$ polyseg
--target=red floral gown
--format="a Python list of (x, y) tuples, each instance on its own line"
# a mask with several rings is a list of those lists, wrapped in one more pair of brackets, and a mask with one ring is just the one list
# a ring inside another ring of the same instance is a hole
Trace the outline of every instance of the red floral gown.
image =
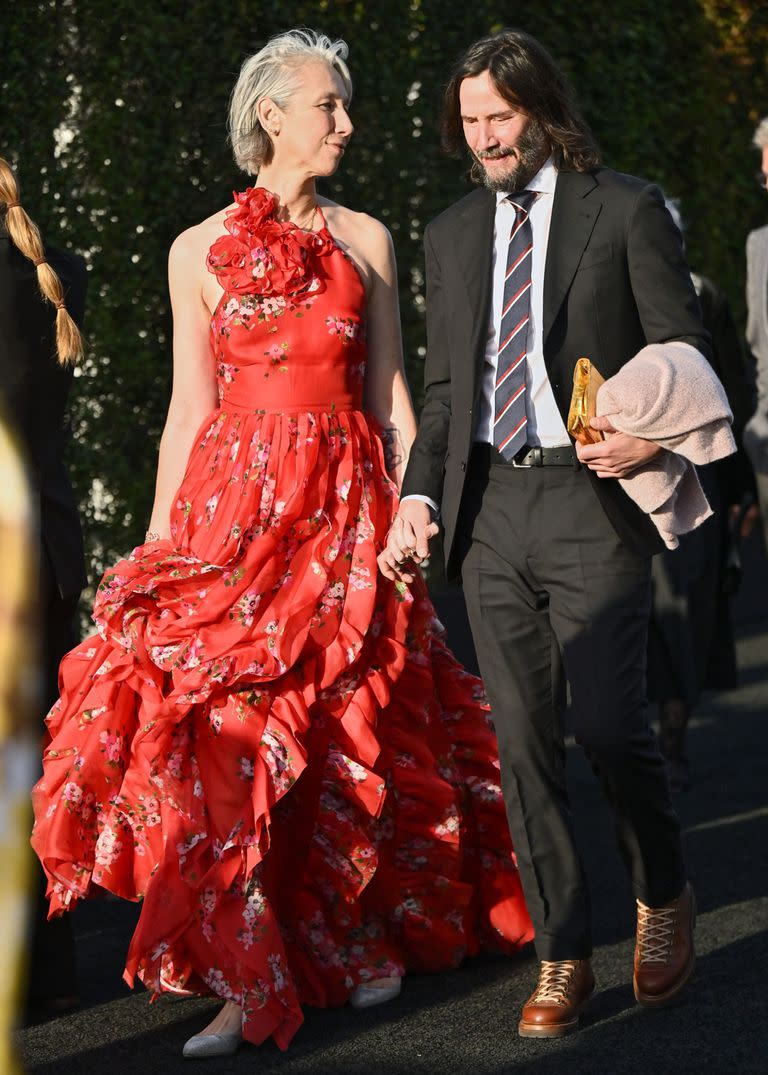
[(411, 970), (444, 970), (482, 946), (510, 952), (532, 938), (500, 793), (497, 749), (480, 682), (462, 669), (448, 650), (421, 579), (406, 589), (378, 575), (376, 559), (396, 508), (396, 490), (386, 475), (378, 426), (360, 407), (366, 359), (364, 287), (354, 265), (324, 228), (312, 234), (276, 220), (274, 197), (256, 187), (241, 194), (207, 260), (225, 290), (211, 322), (220, 404), (198, 431), (171, 514), (171, 539), (146, 543), (104, 574), (93, 609), (98, 631), (66, 656), (60, 670), (61, 697), (51, 711), (43, 777), (36, 787), (33, 844), (48, 874), (51, 914), (70, 908), (97, 886), (144, 905), (127, 957), (125, 980), (138, 976), (153, 993), (212, 993), (243, 1006), (245, 1038), (257, 1044), (271, 1035), (284, 1048), (302, 1023), (301, 1005), (339, 1005), (359, 983)]

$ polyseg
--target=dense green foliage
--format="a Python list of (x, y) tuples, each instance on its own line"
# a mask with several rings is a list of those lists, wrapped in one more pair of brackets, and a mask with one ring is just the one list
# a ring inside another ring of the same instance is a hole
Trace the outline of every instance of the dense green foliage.
[(169, 395), (171, 330), (165, 276), (167, 250), (174, 235), (228, 203), (230, 191), (250, 182), (235, 171), (225, 144), (226, 101), (242, 60), (274, 33), (302, 23), (348, 39), (355, 87), (353, 147), (325, 193), (383, 219), (393, 231), (399, 260), (403, 322), (409, 374), (418, 397), (423, 339), (423, 284), (420, 238), (426, 220), (467, 190), (463, 164), (440, 156), (436, 124), (441, 88), (452, 59), (473, 39), (506, 22), (534, 32), (567, 69), (610, 166), (657, 180), (682, 200), (691, 264), (722, 284), (741, 317), (745, 233), (763, 221), (766, 207), (753, 180), (757, 157), (748, 147), (755, 122), (768, 108), (768, 12), (731, 0), (680, 0), (671, 6), (648, 0), (615, 6), (600, 0), (539, 4), (447, 3), (443, 0), (321, 0), (315, 3), (232, 0), (227, 5), (133, 0), (27, 0), (5, 9), (0, 26), (0, 153), (17, 164), (25, 202), (51, 241), (86, 253), (91, 269), (87, 324), (89, 355), (76, 382), (71, 466), (81, 500), (94, 576), (142, 537), (151, 504), (157, 444)]

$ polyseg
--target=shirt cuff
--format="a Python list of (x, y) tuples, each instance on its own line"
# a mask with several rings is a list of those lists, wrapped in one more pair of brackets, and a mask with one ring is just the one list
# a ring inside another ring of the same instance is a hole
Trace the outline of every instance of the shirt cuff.
[(409, 500), (415, 500), (426, 503), (432, 510), (436, 518), (439, 518), (440, 514), (440, 510), (439, 505), (435, 503), (432, 499), (425, 495), (419, 494), (410, 494), (401, 498), (400, 502), (401, 504)]

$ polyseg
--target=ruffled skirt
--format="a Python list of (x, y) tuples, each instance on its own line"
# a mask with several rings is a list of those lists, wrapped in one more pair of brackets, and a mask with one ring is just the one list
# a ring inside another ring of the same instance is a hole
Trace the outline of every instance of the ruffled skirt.
[(98, 631), (65, 657), (60, 670), (61, 697), (47, 718), (51, 739), (34, 797), (36, 821), (32, 842), (47, 871), (52, 915), (72, 906), (97, 886), (144, 905), (127, 957), (126, 981), (139, 977), (152, 992), (210, 993), (243, 1006), (245, 1038), (258, 1044), (271, 1035), (284, 1048), (302, 1022), (301, 1005), (341, 1005), (358, 983), (411, 970), (444, 970), (484, 946), (510, 952), (532, 938), (500, 793), (497, 748), (480, 682), (462, 669), (447, 649), (421, 579), (408, 588), (380, 577), (375, 561), (397, 505), (374, 422), (361, 412), (285, 414), (216, 411), (198, 435), (172, 514), (172, 540), (143, 544), (104, 575), (93, 610)]

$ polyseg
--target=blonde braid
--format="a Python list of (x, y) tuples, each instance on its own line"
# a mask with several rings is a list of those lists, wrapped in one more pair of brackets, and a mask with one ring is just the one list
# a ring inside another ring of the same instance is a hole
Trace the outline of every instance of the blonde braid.
[(41, 235), (37, 226), (29, 217), (19, 202), (19, 189), (14, 173), (6, 160), (0, 157), (0, 211), (5, 210), (5, 223), (10, 239), (23, 255), (33, 262), (36, 268), (38, 282), (42, 295), (56, 307), (56, 342), (59, 362), (63, 365), (78, 361), (83, 355), (83, 341), (80, 331), (66, 309), (64, 292), (60, 279), (46, 259)]

